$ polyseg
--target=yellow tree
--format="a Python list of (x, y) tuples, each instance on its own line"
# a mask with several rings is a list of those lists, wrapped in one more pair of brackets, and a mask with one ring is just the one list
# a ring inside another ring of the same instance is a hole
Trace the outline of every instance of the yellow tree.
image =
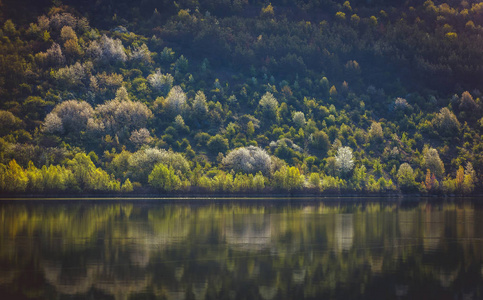
[(14, 158), (8, 163), (5, 176), (5, 189), (10, 192), (25, 192), (28, 182), (28, 178), (25, 172), (21, 166), (17, 164)]
[(456, 187), (459, 192), (463, 191), (463, 186), (465, 174), (464, 172), (464, 168), (461, 166), (459, 166), (456, 176)]

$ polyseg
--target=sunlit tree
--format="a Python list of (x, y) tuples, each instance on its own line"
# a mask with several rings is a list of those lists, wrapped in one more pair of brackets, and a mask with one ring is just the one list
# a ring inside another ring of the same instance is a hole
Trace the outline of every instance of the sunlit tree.
[(78, 62), (75, 63), (75, 64), (58, 69), (54, 74), (54, 78), (62, 84), (67, 87), (73, 88), (82, 85), (84, 80), (86, 79), (89, 72), (89, 65), (84, 65)]
[(336, 165), (339, 170), (342, 174), (346, 174), (350, 172), (353, 169), (354, 165), (352, 150), (350, 147), (340, 147), (337, 152), (335, 159)]
[(423, 161), (425, 168), (430, 170), (432, 174), (434, 174), (436, 177), (441, 179), (443, 177), (445, 170), (443, 161), (440, 158), (437, 150), (433, 148), (425, 148), (423, 151), (424, 160)]
[(45, 118), (43, 130), (48, 133), (78, 133), (86, 129), (88, 121), (93, 116), (94, 110), (87, 102), (74, 100), (68, 100), (57, 105)]
[(305, 126), (306, 121), (305, 116), (303, 112), (294, 112), (292, 120), (294, 124), (295, 124), (297, 128), (303, 128), (301, 127)]
[(190, 170), (190, 164), (182, 154), (162, 149), (150, 148), (145, 148), (134, 153), (128, 158), (129, 168), (129, 177), (134, 180), (144, 183), (147, 182), (148, 176), (156, 164), (160, 163), (172, 168), (181, 174), (187, 174)]
[(89, 130), (90, 132), (104, 135), (107, 134), (114, 136), (129, 138), (133, 130), (138, 130), (146, 127), (148, 120), (153, 117), (151, 110), (143, 103), (130, 100), (125, 87), (120, 87), (116, 94), (116, 98), (108, 101), (101, 105), (98, 105), (95, 109), (95, 115), (89, 122)]
[(121, 40), (117, 39), (113, 39), (105, 35), (103, 35), (100, 40), (92, 41), (87, 50), (87, 55), (93, 59), (99, 62), (105, 63), (116, 62), (125, 62), (127, 59), (127, 57), (124, 46), (122, 44)]
[(159, 69), (154, 73), (149, 75), (147, 79), (152, 88), (157, 91), (164, 93), (162, 94), (166, 94), (169, 92), (173, 85), (174, 79), (172, 75), (168, 73), (163, 75)]
[(182, 185), (180, 178), (176, 175), (174, 170), (170, 167), (168, 167), (160, 162), (154, 167), (153, 171), (149, 174), (148, 181), (151, 186), (162, 191), (168, 192), (180, 189)]
[(7, 165), (3, 175), (4, 185), (5, 190), (9, 192), (25, 192), (28, 184), (28, 178), (26, 173), (22, 167), (14, 160), (11, 160)]
[(448, 108), (444, 107), (440, 111), (433, 120), (433, 123), (436, 128), (441, 136), (449, 137), (457, 135), (460, 129), (460, 123), (456, 117)]
[(398, 183), (400, 187), (403, 191), (413, 191), (417, 190), (417, 186), (418, 186), (415, 180), (415, 176), (413, 168), (407, 163), (403, 163), (399, 168), (397, 175)]
[(46, 51), (45, 55), (46, 59), (46, 63), (50, 66), (60, 66), (64, 64), (65, 62), (65, 56), (64, 56), (62, 51), (60, 45), (56, 43), (53, 43), (51, 47)]
[(381, 142), (383, 139), (383, 132), (381, 124), (378, 122), (373, 122), (369, 130), (369, 135), (372, 140), (376, 142)]
[(260, 106), (263, 113), (264, 113), (265, 117), (272, 121), (276, 121), (278, 117), (278, 102), (275, 98), (272, 93), (268, 92), (266, 92), (262, 97), (259, 103)]
[(266, 175), (270, 174), (272, 167), (272, 163), (270, 157), (266, 151), (258, 147), (253, 146), (249, 146), (236, 149), (228, 153), (222, 162), (226, 166), (238, 172), (248, 173), (255, 174), (260, 172)]
[(65, 42), (71, 39), (78, 40), (77, 35), (73, 29), (69, 26), (65, 26), (61, 29), (61, 33), (60, 35), (63, 41)]
[(121, 188), (121, 192), (126, 193), (132, 192), (134, 190), (133, 187), (133, 186), (129, 178), (128, 177), (122, 185)]
[(463, 92), (461, 97), (459, 101), (459, 107), (461, 110), (472, 111), (476, 110), (478, 107), (476, 103), (471, 94), (467, 91)]
[(193, 104), (193, 114), (200, 119), (204, 118), (208, 112), (208, 108), (205, 93), (204, 95), (203, 91), (198, 91), (195, 96), (195, 98)]
[(145, 128), (140, 128), (142, 129), (132, 131), (129, 140), (134, 144), (139, 147), (146, 144), (150, 143), (152, 139), (150, 134), (148, 130)]
[(132, 50), (131, 51), (130, 59), (132, 60), (141, 62), (145, 64), (150, 64), (152, 63), (151, 52), (150, 53), (148, 46), (145, 44), (143, 44), (139, 46), (134, 46)]
[(187, 97), (183, 90), (182, 90), (180, 86), (174, 86), (169, 92), (167, 97), (166, 98), (165, 103), (165, 107), (168, 112), (173, 118), (177, 115), (183, 115), (188, 109), (187, 101)]
[(305, 177), (300, 174), (300, 170), (295, 167), (283, 167), (275, 172), (273, 173), (272, 180), (272, 185), (274, 188), (281, 189), (289, 191), (297, 190), (302, 188), (305, 181)]

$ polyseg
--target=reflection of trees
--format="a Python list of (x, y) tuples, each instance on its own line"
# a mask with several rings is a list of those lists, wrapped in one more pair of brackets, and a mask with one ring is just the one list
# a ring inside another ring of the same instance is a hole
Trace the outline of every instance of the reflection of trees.
[(88, 292), (91, 288), (95, 279), (94, 277), (97, 268), (93, 266), (86, 266), (86, 269), (82, 270), (84, 272), (76, 272), (73, 274), (62, 274), (62, 265), (58, 262), (46, 261), (42, 263), (43, 274), (44, 273), (46, 281), (50, 284), (54, 286), (59, 293), (69, 295), (83, 294)]
[(407, 211), (405, 210), (401, 210), (398, 214), (398, 225), (400, 233), (402, 238), (413, 238), (415, 234), (416, 226), (418, 222), (418, 211), (416, 210)]
[(442, 287), (446, 288), (450, 287), (457, 278), (459, 274), (460, 270), (460, 268), (459, 267), (449, 271), (441, 269), (439, 271), (435, 271), (436, 274), (434, 274), (435, 276), (439, 281)]
[(189, 208), (177, 207), (169, 207), (164, 210), (149, 211), (148, 215), (148, 219), (152, 229), (153, 233), (151, 237), (146, 242), (159, 247), (167, 246), (171, 244), (180, 242), (187, 238), (192, 220)]
[(353, 214), (337, 214), (335, 220), (335, 227), (334, 234), (335, 238), (334, 249), (337, 252), (350, 250), (353, 244), (354, 233)]
[[(412, 296), (415, 292), (407, 282), (416, 280), (431, 284), (435, 288), (454, 288), (470, 274), (477, 281), (483, 278), (482, 259), (483, 213), (471, 205), (424, 205), (408, 208), (378, 204), (367, 205), (257, 206), (229, 205), (215, 206), (90, 204), (92, 205), (0, 205), (0, 293), (10, 285), (14, 285), (34, 270), (40, 270), (40, 275), (58, 295), (81, 297), (94, 291), (122, 300), (150, 294), (158, 298), (174, 299), (237, 298), (258, 299), (301, 298), (364, 298), (365, 290), (382, 287), (378, 280), (393, 282), (387, 285), (388, 294)], [(348, 289), (355, 282), (368, 288)]]
[(149, 277), (144, 268), (139, 268), (135, 261), (118, 261), (114, 264), (90, 261), (83, 265), (67, 267), (59, 261), (45, 261), (41, 262), (42, 268), (46, 281), (54, 287), (58, 293), (66, 295), (80, 295), (88, 293), (93, 288), (97, 289), (109, 295), (113, 295), (115, 299), (127, 299), (130, 294), (143, 291), (149, 283)]
[(130, 296), (132, 294), (141, 292), (145, 290), (150, 280), (146, 276), (137, 278), (135, 277), (122, 278), (118, 278), (112, 274), (101, 273), (101, 279), (95, 283), (95, 288), (104, 291), (106, 294), (111, 295), (117, 300), (121, 300), (128, 299)]
[(269, 300), (274, 299), (277, 293), (278, 289), (279, 288), (275, 285), (271, 286), (261, 286), (263, 285), (259, 286), (259, 291), (261, 298), (265, 300)]
[(28, 259), (27, 257), (21, 261), (16, 260), (17, 255), (16, 251), (22, 252), (13, 240), (2, 238), (0, 240), (0, 267), (0, 285), (4, 285), (9, 284), (17, 278), (19, 274), (16, 269), (21, 267), (27, 263)]
[(371, 257), (369, 260), (371, 270), (374, 274), (378, 274), (382, 273), (383, 269), (384, 258), (382, 257)]
[(444, 229), (445, 225), (444, 220), (444, 211), (427, 211), (423, 216), (424, 230), (423, 243), (425, 251), (433, 251), (437, 250), (441, 239), (444, 233)]
[(271, 226), (270, 215), (260, 214), (253, 214), (247, 215), (243, 214), (243, 215), (237, 215), (225, 221), (225, 225), (223, 229), (226, 242), (238, 250), (261, 250), (270, 246), (272, 235), (272, 230)]

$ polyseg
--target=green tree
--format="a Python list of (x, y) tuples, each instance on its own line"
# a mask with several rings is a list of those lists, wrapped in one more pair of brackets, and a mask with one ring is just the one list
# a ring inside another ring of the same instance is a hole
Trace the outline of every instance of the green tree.
[(18, 34), (18, 32), (15, 25), (12, 21), (13, 20), (9, 19), (4, 23), (3, 29), (4, 33), (11, 37), (12, 37)]
[(249, 138), (252, 137), (255, 132), (255, 127), (252, 121), (250, 121), (247, 123), (247, 127), (246, 131), (247, 135)]
[(129, 178), (127, 178), (121, 188), (121, 191), (124, 193), (128, 193), (133, 191), (133, 186)]
[(176, 175), (174, 170), (170, 166), (169, 168), (165, 165), (160, 163), (155, 166), (153, 170), (148, 177), (148, 181), (151, 186), (159, 190), (167, 192), (175, 191), (180, 189), (182, 185), (180, 178)]
[(4, 110), (0, 110), (0, 135), (5, 135), (12, 132), (12, 131), (20, 128), (22, 124), (22, 120), (10, 112)]
[(369, 136), (371, 139), (373, 141), (377, 143), (381, 142), (383, 139), (383, 132), (381, 124), (377, 122), (373, 122), (369, 130)]
[(305, 127), (306, 121), (305, 116), (303, 112), (295, 112), (293, 115), (293, 119), (292, 117), (293, 122), (297, 128), (302, 128), (304, 125)]
[(468, 162), (465, 169), (465, 174), (463, 184), (463, 192), (467, 194), (472, 193), (475, 188), (476, 175), (472, 165), (470, 162)]
[(28, 190), (38, 192), (40, 192), (44, 190), (42, 171), (35, 167), (35, 166), (32, 161), (29, 161), (27, 171), (26, 169), (26, 174), (28, 178)]
[(308, 180), (310, 185), (315, 188), (319, 188), (321, 183), (320, 181), (320, 177), (319, 173), (313, 172), (315, 173), (311, 173)]
[(471, 94), (467, 91), (464, 91), (462, 95), (459, 102), (459, 106), (460, 110), (465, 110), (471, 112), (469, 113), (473, 112), (478, 109), (478, 106), (474, 100)]
[(397, 175), (398, 183), (402, 191), (415, 191), (418, 189), (418, 185), (415, 180), (415, 175), (412, 167), (407, 163), (403, 163), (399, 168)]
[(259, 103), (262, 112), (267, 119), (273, 122), (278, 120), (278, 102), (271, 92), (266, 92), (262, 97)]
[(430, 170), (432, 174), (433, 174), (438, 178), (442, 179), (445, 171), (444, 164), (440, 158), (437, 150), (433, 148), (425, 148), (423, 151), (423, 163), (425, 168)]
[(207, 143), (207, 145), (208, 149), (212, 151), (212, 154), (224, 153), (228, 150), (229, 144), (227, 139), (222, 136), (218, 134), (212, 137), (211, 137)]
[(320, 150), (325, 154), (330, 148), (331, 144), (328, 135), (323, 131), (317, 131), (317, 132), (313, 134), (311, 140), (311, 144), (315, 149)]
[(66, 168), (62, 166), (57, 166), (51, 165), (48, 167), (44, 165), (41, 170), (43, 178), (43, 182), (44, 190), (50, 192), (58, 191), (62, 191), (68, 189), (74, 189), (78, 186), (74, 176), (71, 170)]
[(295, 167), (283, 167), (277, 171), (273, 174), (272, 183), (273, 187), (289, 191), (297, 190), (302, 188), (305, 180), (304, 176), (300, 174), (300, 170)]
[(454, 137), (459, 133), (460, 129), (460, 124), (458, 120), (454, 114), (448, 108), (444, 107), (440, 111), (433, 120), (433, 124), (437, 129), (440, 135), (444, 137)]
[(354, 189), (359, 190), (364, 190), (366, 186), (367, 176), (366, 170), (367, 172), (367, 170), (365, 166), (363, 165), (359, 167), (357, 167), (355, 168), (352, 180), (353, 180), (354, 185)]
[(72, 170), (76, 184), (78, 185), (81, 190), (88, 190), (92, 184), (91, 179), (92, 181), (91, 173), (95, 171), (96, 168), (90, 157), (83, 153), (77, 153), (72, 160), (68, 161), (67, 164), (70, 170)]
[(264, 177), (262, 173), (259, 172), (253, 177), (252, 184), (254, 190), (257, 191), (262, 191), (265, 187), (266, 178)]

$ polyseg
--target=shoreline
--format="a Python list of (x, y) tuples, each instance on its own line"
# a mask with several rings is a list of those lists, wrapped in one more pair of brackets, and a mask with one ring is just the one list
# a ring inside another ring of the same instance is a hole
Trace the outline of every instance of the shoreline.
[(281, 202), (326, 201), (339, 200), (384, 199), (387, 201), (395, 201), (402, 200), (406, 201), (426, 199), (442, 200), (443, 199), (483, 199), (483, 194), (464, 195), (452, 194), (448, 195), (426, 194), (379, 193), (370, 194), (346, 193), (329, 193), (325, 194), (303, 193), (275, 193), (271, 194), (265, 193), (195, 193), (191, 194), (173, 193), (167, 194), (145, 193), (114, 194), (92, 193), (84, 194), (6, 194), (0, 195), (0, 202), (17, 201), (138, 201), (181, 202), (192, 202), (227, 201), (225, 202), (236, 201), (242, 202), (246, 201)]

